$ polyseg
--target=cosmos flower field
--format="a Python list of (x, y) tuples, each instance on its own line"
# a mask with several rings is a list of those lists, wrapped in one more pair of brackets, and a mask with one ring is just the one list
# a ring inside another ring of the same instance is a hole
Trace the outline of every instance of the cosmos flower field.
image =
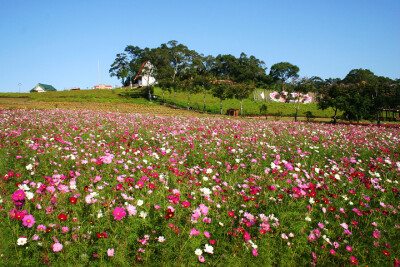
[(342, 265), (399, 266), (400, 254), (400, 129), (305, 123), (239, 120), (224, 118), (202, 118), (165, 116), (98, 111), (34, 110), (0, 110), (0, 262), (9, 266), (22, 266), (47, 264), (57, 266), (73, 265), (114, 266), (148, 265), (155, 266), (202, 266), (244, 266), (252, 264), (256, 266), (337, 266)]

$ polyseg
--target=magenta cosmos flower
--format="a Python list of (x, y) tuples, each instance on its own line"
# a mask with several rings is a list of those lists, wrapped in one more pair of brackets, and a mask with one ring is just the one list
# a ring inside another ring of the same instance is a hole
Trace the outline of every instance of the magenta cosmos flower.
[(23, 220), (23, 225), (28, 227), (29, 228), (34, 227), (32, 226), (36, 223), (34, 217), (31, 215), (26, 215), (25, 217), (24, 215), (22, 222)]
[(115, 208), (112, 214), (114, 215), (114, 219), (116, 220), (120, 220), (126, 216), (126, 212), (125, 212), (124, 208), (116, 207)]
[(12, 200), (16, 201), (20, 201), (24, 200), (25, 196), (25, 192), (22, 190), (20, 189), (18, 190), (12, 194)]

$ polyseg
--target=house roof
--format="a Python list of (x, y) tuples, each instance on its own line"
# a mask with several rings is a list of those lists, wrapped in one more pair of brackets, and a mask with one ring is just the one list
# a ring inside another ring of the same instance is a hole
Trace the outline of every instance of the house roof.
[(34, 91), (36, 90), (34, 89), (38, 86), (40, 86), (46, 91), (58, 91), (51, 85), (49, 85), (40, 83), (36, 86), (34, 86), (36, 87), (32, 89), (31, 92)]

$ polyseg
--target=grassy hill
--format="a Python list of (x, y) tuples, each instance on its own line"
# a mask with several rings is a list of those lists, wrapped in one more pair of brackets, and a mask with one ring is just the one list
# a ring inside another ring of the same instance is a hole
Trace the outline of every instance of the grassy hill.
[[(86, 103), (120, 104), (149, 105), (151, 106), (163, 104), (162, 97), (162, 92), (160, 88), (155, 88), (154, 93), (157, 97), (157, 100), (149, 101), (140, 97), (140, 91), (128, 89), (94, 90), (66, 91), (61, 91), (41, 93), (0, 93), (0, 104), (13, 103), (15, 107), (22, 104), (28, 106), (36, 102), (47, 102), (46, 107), (51, 103), (60, 107), (67, 103), (81, 103), (82, 106)], [(260, 115), (260, 108), (264, 103), (268, 109), (268, 115), (281, 117), (294, 116), (295, 110), (293, 104), (256, 101), (250, 98), (244, 100), (243, 105), (244, 116)], [(309, 111), (315, 116), (321, 118), (329, 118), (334, 114), (329, 110), (322, 111), (318, 109), (316, 104), (303, 104), (299, 111), (299, 116), (305, 116), (305, 112)], [(219, 113), (219, 99), (207, 94), (206, 98), (207, 112), (217, 114)], [(192, 110), (203, 110), (203, 94), (195, 94), (190, 96), (190, 106)], [(183, 92), (176, 94), (175, 108), (181, 108), (185, 109), (187, 106), (187, 94)], [(235, 99), (223, 100), (223, 112), (226, 114), (227, 109), (240, 109), (240, 102)], [(165, 92), (166, 105), (171, 106), (174, 101), (174, 94), (169, 92)]]

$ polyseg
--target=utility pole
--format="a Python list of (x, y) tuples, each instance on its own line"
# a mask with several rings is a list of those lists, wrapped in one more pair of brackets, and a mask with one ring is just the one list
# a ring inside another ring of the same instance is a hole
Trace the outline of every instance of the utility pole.
[(98, 82), (100, 88), (100, 77), (99, 64), (99, 59), (98, 62)]

